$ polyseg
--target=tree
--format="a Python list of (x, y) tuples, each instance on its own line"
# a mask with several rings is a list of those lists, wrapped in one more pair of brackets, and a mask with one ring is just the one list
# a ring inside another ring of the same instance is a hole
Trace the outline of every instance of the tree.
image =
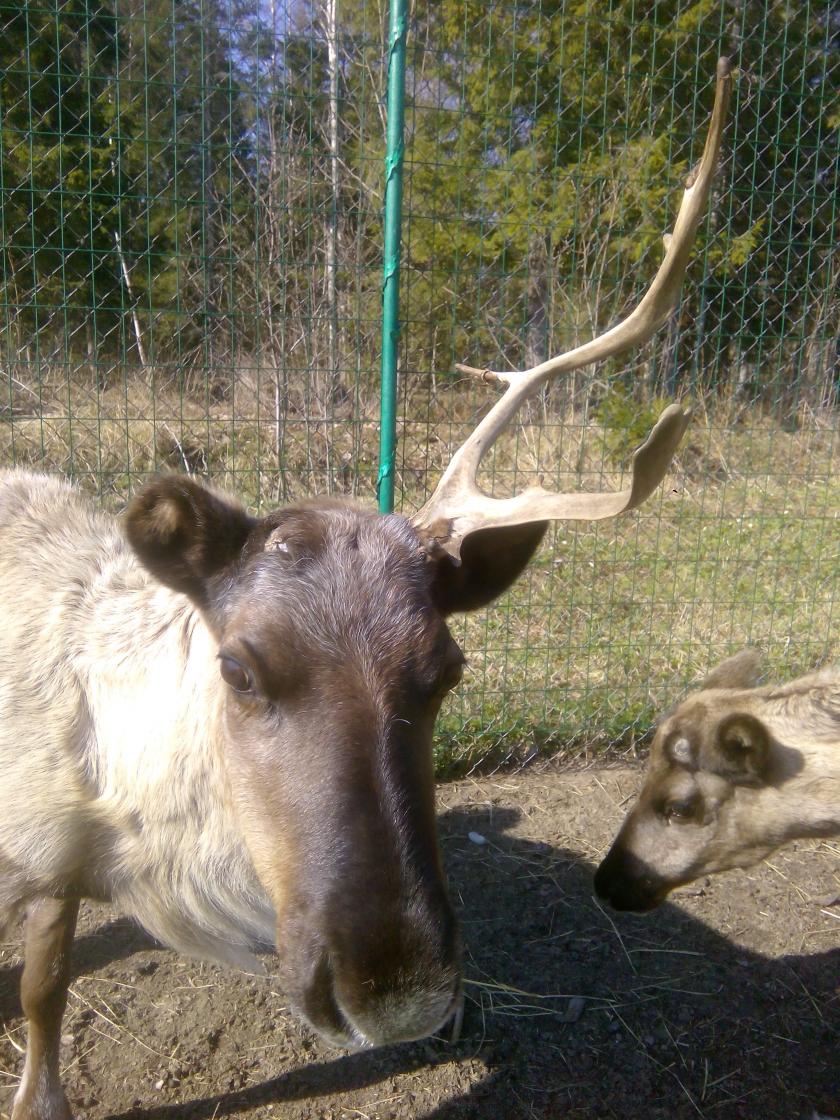
[(42, 357), (77, 352), (117, 355), (124, 350), (124, 311), (128, 305), (152, 300), (151, 287), (171, 267), (169, 223), (160, 210), (162, 165), (148, 158), (150, 148), (164, 143), (147, 128), (149, 103), (131, 70), (139, 55), (151, 66), (156, 63), (155, 43), (132, 43), (132, 17), (118, 21), (107, 4), (70, 0), (55, 11), (23, 4), (12, 16), (0, 45), (3, 140), (3, 247), (6, 300), (15, 310), (13, 327), (22, 343), (36, 337)]
[[(667, 227), (669, 202), (696, 151), (698, 125), (706, 115), (717, 54), (732, 49), (743, 68), (737, 119), (729, 127), (730, 160), (721, 177), (713, 218), (699, 238), (698, 254), (706, 257), (699, 285), (696, 265), (685, 290), (678, 324), (689, 359), (676, 369), (667, 338), (658, 375), (672, 391), (679, 384), (725, 384), (745, 359), (726, 343), (737, 334), (766, 354), (768, 334), (781, 355), (809, 336), (809, 270), (831, 252), (831, 224), (837, 187), (836, 98), (831, 82), (839, 61), (830, 3), (810, 5), (810, 15), (793, 18), (783, 3), (659, 4), (642, 19), (636, 3), (611, 3), (545, 1), (510, 4), (447, 0), (417, 8), (418, 37), (428, 46), (413, 70), (411, 166), (413, 292), (447, 342), (434, 345), (456, 358), (490, 349), (512, 365), (529, 364), (602, 328), (620, 315), (659, 264), (659, 236)], [(760, 59), (750, 58), (756, 42), (762, 43)]]

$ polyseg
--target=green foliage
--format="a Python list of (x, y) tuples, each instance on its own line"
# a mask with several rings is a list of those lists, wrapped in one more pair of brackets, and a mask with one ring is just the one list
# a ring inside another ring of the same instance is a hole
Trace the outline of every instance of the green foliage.
[(721, 239), (720, 243), (710, 249), (708, 256), (709, 263), (714, 266), (722, 275), (728, 275), (731, 270), (742, 268), (748, 263), (753, 253), (759, 249), (762, 243), (762, 233), (766, 225), (766, 216), (761, 216), (754, 222), (750, 228), (738, 235), (732, 235), (725, 239)]
[(666, 398), (654, 396), (643, 402), (621, 381), (612, 384), (594, 409), (594, 415), (604, 430), (602, 438), (604, 447), (609, 459), (613, 464), (623, 467), (627, 465), (633, 452), (643, 443), (669, 402)]
[[(20, 330), (37, 334), (43, 349), (55, 344), (61, 330), (85, 347), (114, 348), (120, 338), (122, 317), (128, 304), (145, 299), (164, 308), (167, 302), (154, 283), (172, 269), (171, 215), (163, 216), (167, 168), (148, 156), (162, 140), (164, 93), (136, 83), (136, 70), (161, 62), (153, 41), (144, 44), (130, 18), (118, 19), (109, 4), (69, 0), (54, 11), (42, 6), (22, 4), (6, 25), (0, 45), (0, 99), (2, 103), (3, 269), (5, 302), (15, 306)], [(127, 294), (121, 258), (132, 271), (132, 297)], [(93, 312), (96, 336), (79, 329)]]
[[(698, 151), (698, 125), (709, 109), (716, 55), (762, 35), (761, 55), (745, 52), (716, 211), (698, 233), (698, 258), (708, 253), (706, 272), (691, 268), (678, 329), (689, 362), (669, 373), (669, 394), (683, 381), (724, 384), (813, 312), (812, 277), (831, 267), (836, 193), (836, 30), (832, 6), (822, 0), (793, 20), (789, 3), (664, 0), (642, 18), (635, 0), (492, 0), (423, 0), (414, 7), (408, 58), (405, 291), (411, 320), (424, 328), (405, 332), (404, 368), (422, 376), (465, 358), (521, 366), (601, 330), (627, 309), (658, 266), (660, 238), (671, 221), (680, 181)], [(2, 265), (0, 293), (22, 345), (35, 336), (42, 353), (125, 356), (140, 329), (151, 361), (217, 363), (269, 348), (273, 362), (308, 369), (322, 364), (326, 227), (334, 214), (341, 251), (337, 278), (345, 360), (375, 365), (375, 322), (379, 300), (384, 11), (359, 0), (343, 2), (339, 31), (339, 182), (330, 181), (330, 61), (321, 8), (308, 0), (290, 6), (246, 0), (67, 0), (56, 8), (26, 3), (8, 8), (0, 50)], [(709, 340), (737, 337), (739, 353)]]
[[(839, 52), (833, 8), (822, 2), (795, 19), (785, 3), (662, 3), (642, 19), (631, 0), (523, 3), (445, 0), (418, 6), (416, 19), (429, 49), (422, 56), (422, 80), (414, 82), (412, 110), (412, 264), (419, 274), (409, 278), (417, 309), (437, 333), (433, 351), (495, 367), (499, 352), (511, 367), (530, 363), (599, 331), (617, 318), (656, 271), (661, 235), (670, 225), (681, 179), (699, 152), (699, 126), (709, 109), (716, 56), (729, 50), (744, 66), (727, 135), (725, 166), (711, 221), (700, 225), (695, 260), (708, 256), (708, 268), (693, 265), (683, 292), (679, 328), (682, 353), (691, 357), (669, 373), (665, 388), (725, 386), (772, 347), (789, 351), (791, 328), (813, 313), (805, 276), (809, 268), (830, 270), (834, 256), (838, 149), (831, 133)], [(761, 52), (752, 50), (761, 27)]]

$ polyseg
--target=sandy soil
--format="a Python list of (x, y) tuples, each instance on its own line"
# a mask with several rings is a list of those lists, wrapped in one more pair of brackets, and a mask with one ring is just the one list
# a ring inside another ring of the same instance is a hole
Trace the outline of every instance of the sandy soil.
[[(591, 897), (591, 872), (619, 822), (639, 773), (605, 769), (566, 773), (550, 769), (449, 785), (440, 790), (440, 824), (451, 889), (463, 923), (468, 997), (462, 1037), (454, 1046), (446, 1038), (361, 1054), (330, 1051), (288, 1015), (283, 996), (272, 981), (189, 962), (159, 948), (133, 925), (101, 908), (87, 910), (77, 939), (76, 970), (64, 1031), (65, 1083), (78, 1117), (93, 1120), (212, 1120), (223, 1117), (264, 1120), (532, 1118), (674, 1120), (691, 1117), (810, 1120), (813, 1113), (840, 1116), (840, 906), (840, 843), (793, 845), (756, 870), (707, 879), (648, 918), (607, 914)], [(0, 953), (0, 1116), (7, 1117), (24, 1039), (18, 999), (19, 942)]]

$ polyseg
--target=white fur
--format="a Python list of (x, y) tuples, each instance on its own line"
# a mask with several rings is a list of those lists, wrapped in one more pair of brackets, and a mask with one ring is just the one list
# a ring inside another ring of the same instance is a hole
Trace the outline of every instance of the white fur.
[(64, 889), (111, 900), (137, 918), (156, 937), (183, 952), (253, 967), (255, 949), (274, 943), (274, 911), (256, 876), (238, 826), (216, 731), (221, 714), (222, 692), (212, 635), (187, 599), (156, 584), (136, 562), (115, 521), (99, 514), (64, 483), (20, 471), (0, 475), (0, 798), (0, 925), (36, 896)]

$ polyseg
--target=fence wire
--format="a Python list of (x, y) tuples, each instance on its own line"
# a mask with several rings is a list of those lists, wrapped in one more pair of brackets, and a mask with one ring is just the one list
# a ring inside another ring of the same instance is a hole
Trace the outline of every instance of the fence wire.
[[(531, 364), (602, 331), (630, 309), (657, 267), (682, 180), (700, 151), (718, 54), (730, 53), (740, 67), (723, 165), (676, 314), (650, 346), (549, 387), (496, 449), (482, 481), (500, 495), (537, 480), (563, 490), (612, 488), (665, 401), (691, 400), (695, 421), (667, 485), (638, 514), (601, 525), (559, 524), (524, 580), (495, 609), (453, 624), (472, 662), (466, 684), (444, 713), (438, 750), (442, 767), (462, 768), (559, 748), (576, 753), (636, 744), (657, 714), (713, 661), (748, 642), (766, 649), (769, 674), (789, 676), (833, 655), (838, 554), (838, 178), (840, 174), (840, 10), (836, 3), (637, 3), (633, 0), (416, 0), (408, 41), (397, 499), (406, 513), (422, 503), (453, 450), (488, 405), (490, 392), (453, 375), (455, 361), (506, 368)], [(47, 0), (0, 4), (0, 362), (0, 460), (65, 473), (115, 507), (150, 474), (165, 468), (206, 474), (258, 507), (327, 491), (373, 500), (376, 473), (387, 11), (365, 0)]]

